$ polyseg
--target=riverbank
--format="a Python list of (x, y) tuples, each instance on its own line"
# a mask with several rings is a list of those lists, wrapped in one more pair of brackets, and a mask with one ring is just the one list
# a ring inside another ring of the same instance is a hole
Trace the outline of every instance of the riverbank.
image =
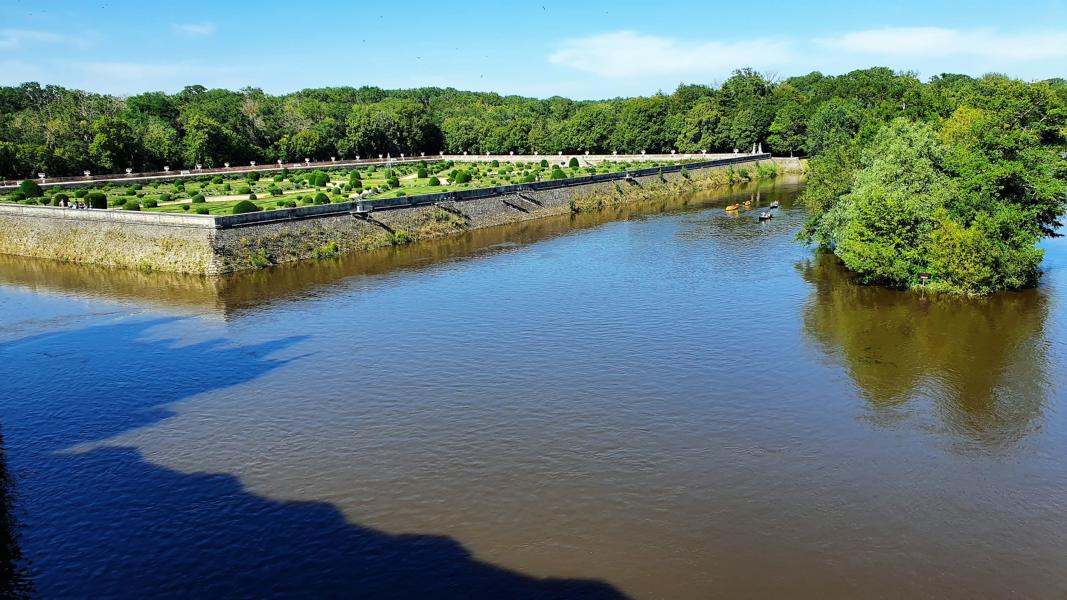
[(0, 253), (28, 256), (115, 267), (214, 275), (309, 259), (327, 257), (573, 212), (582, 198), (614, 193), (613, 204), (646, 200), (655, 195), (683, 193), (725, 185), (745, 171), (750, 179), (771, 171), (784, 172), (803, 168), (795, 159), (775, 159), (762, 155), (635, 172), (634, 176), (594, 176), (578, 181), (552, 182), (423, 197), (397, 198), (373, 202), (336, 204), (222, 217), (114, 211), (75, 211), (60, 208), (31, 206), (0, 206)]

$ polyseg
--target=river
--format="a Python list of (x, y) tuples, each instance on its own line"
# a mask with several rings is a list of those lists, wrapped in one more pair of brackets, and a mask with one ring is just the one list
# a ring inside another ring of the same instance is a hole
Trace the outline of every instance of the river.
[[(18, 542), (36, 597), (682, 598), (813, 597), (1063, 598), (1067, 585), (1067, 242), (1049, 240), (1041, 287), (980, 300), (952, 300), (854, 285), (834, 261), (791, 241), (805, 214), (795, 202), (801, 181), (782, 179), (696, 197), (473, 232), (461, 237), (217, 279), (108, 270), (0, 257), (0, 418)], [(783, 204), (776, 218), (760, 224), (754, 210), (734, 217), (721, 207), (740, 198)]]

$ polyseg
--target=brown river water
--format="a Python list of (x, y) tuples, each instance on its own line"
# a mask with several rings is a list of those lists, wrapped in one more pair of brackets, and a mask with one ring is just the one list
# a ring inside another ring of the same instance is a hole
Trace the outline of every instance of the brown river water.
[[(975, 300), (955, 300), (854, 285), (835, 261), (791, 241), (805, 216), (795, 201), (803, 182), (782, 179), (689, 198), (474, 232), (455, 238), (217, 279), (117, 271), (0, 256), (0, 427), (4, 436), (0, 478), (12, 500), (20, 571), (36, 597), (375, 598), (1064, 598), (1067, 587), (1067, 242), (1046, 241), (1045, 277), (1040, 288)], [(760, 205), (781, 201), (776, 219), (760, 224), (754, 211), (729, 216), (722, 205), (751, 197)]]

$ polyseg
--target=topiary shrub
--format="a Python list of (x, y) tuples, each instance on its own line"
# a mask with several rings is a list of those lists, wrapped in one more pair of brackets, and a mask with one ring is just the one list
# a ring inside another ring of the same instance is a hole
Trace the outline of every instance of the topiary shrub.
[(219, 184), (223, 184), (224, 180), (222, 176), (215, 176), (211, 179), (211, 183), (218, 185)]
[(268, 190), (271, 196), (282, 196), (283, 194), (282, 190), (276, 185), (273, 185), (268, 188)]
[(256, 182), (261, 178), (261, 174), (257, 171), (252, 171), (246, 174), (246, 179), (251, 182)]
[(201, 194), (197, 194), (192, 197), (191, 202), (195, 204), (198, 203), (205, 203), (206, 201), (205, 197)]
[(490, 162), (492, 167), (499, 167), (500, 165), (499, 161), (495, 159)]
[(144, 208), (155, 208), (158, 206), (158, 202), (156, 200), (152, 199), (146, 199), (148, 200), (144, 200), (142, 204)]
[(552, 169), (550, 176), (550, 179), (556, 180), (560, 179), (564, 179), (568, 176), (557, 166)]
[(170, 193), (165, 192), (160, 194), (159, 199), (160, 202), (167, 202), (171, 201), (172, 197)]
[(543, 168), (548, 167), (548, 163), (547, 159), (542, 159), (539, 164)]
[(182, 206), (181, 204), (181, 209), (184, 211), (189, 211), (191, 205), (187, 204), (183, 204)]
[(53, 198), (53, 205), (59, 205), (60, 202), (65, 201), (69, 201), (69, 195), (65, 193), (56, 193)]
[(284, 176), (280, 174), (277, 174), (273, 176), (273, 181), (276, 182), (280, 182), (284, 181)]
[(84, 195), (84, 200), (89, 207), (95, 209), (106, 209), (108, 203), (106, 193), (93, 191)]
[(400, 187), (400, 183), (397, 177), (391, 177), (386, 180), (387, 187), (392, 188), (396, 188)]
[(7, 195), (8, 200), (16, 202), (22, 201), (26, 198), (25, 194), (20, 191), (14, 191)]
[(331, 199), (324, 193), (320, 192), (315, 195), (314, 200), (314, 204), (318, 205), (329, 204)]
[(425, 179), (430, 175), (425, 167), (420, 167), (417, 172), (417, 178), (421, 179)]
[(237, 190), (239, 194), (247, 194), (251, 193), (251, 187), (246, 185), (242, 185)]
[(139, 183), (135, 183), (130, 184), (130, 189), (134, 191), (138, 191), (142, 189), (143, 186)]
[(124, 197), (117, 197), (111, 199), (108, 204), (112, 207), (120, 207), (126, 204), (128, 199)]
[(261, 210), (258, 206), (249, 200), (242, 200), (232, 207), (232, 214), (241, 214), (253, 212), (257, 212)]
[(401, 191), (396, 194), (396, 197), (404, 197), (408, 194), (405, 193), (407, 192)]
[(457, 172), (455, 177), (453, 178), (454, 182), (458, 184), (462, 184), (470, 182), (472, 178), (472, 175), (469, 171), (463, 170)]
[(225, 191), (230, 191), (233, 189), (232, 188), (231, 184), (227, 182), (222, 185), (222, 190)]
[(86, 197), (89, 192), (89, 190), (85, 189), (76, 189), (74, 192), (74, 197), (77, 198), (82, 198)]
[(440, 186), (442, 184), (441, 183), (438, 177), (434, 176), (429, 178), (428, 185), (432, 187)]
[(205, 206), (200, 206), (202, 207), (198, 207), (194, 210), (195, 214), (205, 215), (209, 214), (209, 209)]
[(301, 201), (305, 204), (314, 204), (314, 200), (315, 199), (310, 196), (303, 196), (302, 198), (301, 196)]
[(19, 186), (19, 190), (23, 193), (26, 198), (34, 198), (43, 196), (43, 192), (40, 186), (35, 181), (27, 179), (22, 181)]
[(138, 202), (134, 201), (127, 201), (122, 207), (124, 210), (137, 211), (141, 211), (141, 206)]
[(248, 195), (248, 200), (257, 200), (257, 195), (253, 193)]

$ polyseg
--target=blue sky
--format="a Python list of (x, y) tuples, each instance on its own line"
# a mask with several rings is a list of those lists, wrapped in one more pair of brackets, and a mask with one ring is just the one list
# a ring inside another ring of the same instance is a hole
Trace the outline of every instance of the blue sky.
[(238, 2), (187, 0), (176, 4), (106, 0), (78, 1), (4, 0), (0, 5), (0, 85), (31, 80), (123, 95), (148, 90), (176, 91), (191, 83), (235, 89), (250, 85), (274, 93), (331, 85), (376, 85), (389, 88), (431, 85), (543, 97), (601, 98), (670, 91), (680, 82), (717, 83), (738, 67), (748, 66), (782, 77), (819, 70), (830, 75), (873, 65), (916, 71), (924, 77), (944, 72), (982, 73), (996, 71), (1027, 79), (1067, 76), (1067, 1), (939, 2), (934, 0), (869, 3), (861, 1), (791, 2), (656, 2), (568, 0), (433, 2)]

